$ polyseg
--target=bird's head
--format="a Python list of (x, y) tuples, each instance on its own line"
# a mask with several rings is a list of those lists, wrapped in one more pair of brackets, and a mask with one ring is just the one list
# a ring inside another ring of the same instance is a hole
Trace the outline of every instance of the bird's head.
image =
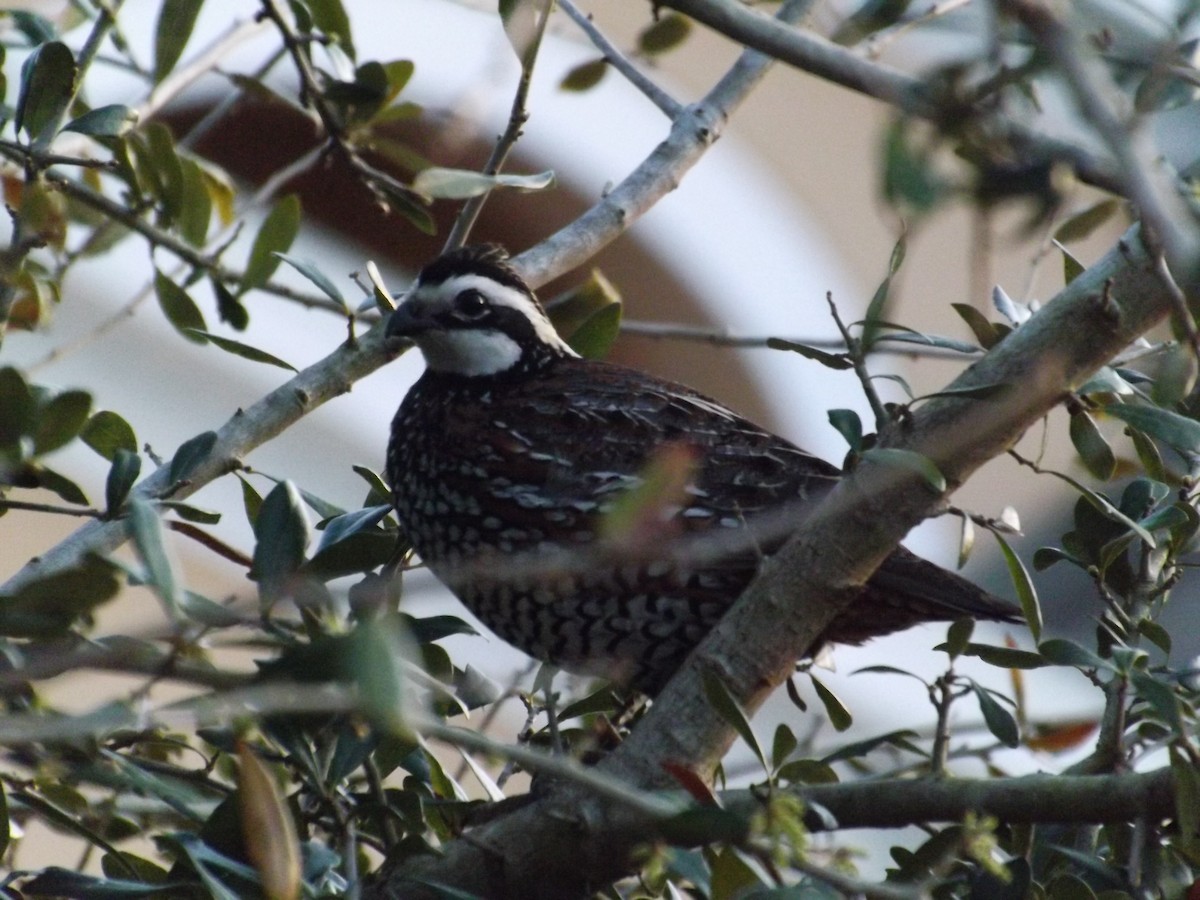
[(555, 359), (577, 355), (558, 335), (537, 298), (509, 262), (506, 252), (496, 245), (476, 245), (450, 251), (426, 266), (387, 324), (387, 336), (409, 338), (419, 347), (431, 371), (467, 377), (486, 377), (512, 372), (533, 372)]

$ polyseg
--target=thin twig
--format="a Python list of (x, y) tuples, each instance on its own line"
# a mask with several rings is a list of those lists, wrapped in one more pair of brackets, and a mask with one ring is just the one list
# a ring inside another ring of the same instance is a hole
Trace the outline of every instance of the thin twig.
[(103, 511), (93, 508), (69, 507), (16, 500), (0, 496), (0, 510), (21, 510), (90, 518), (101, 518), (105, 515)]
[(882, 431), (892, 420), (874, 387), (872, 377), (867, 367), (862, 342), (851, 334), (848, 328), (843, 322), (834, 303), (831, 292), (827, 292), (826, 299), (833, 319), (847, 348), (846, 356), (850, 361), (861, 384), (873, 413), (877, 430)]
[(619, 50), (594, 23), (590, 14), (583, 13), (572, 0), (558, 0), (558, 6), (580, 28), (603, 55), (605, 60), (670, 119), (674, 119), (680, 115), (684, 107), (634, 65), (631, 59)]
[[(521, 135), (528, 116), (526, 104), (534, 67), (546, 25), (549, 18), (549, 2), (542, 5), (535, 33), (530, 37), (531, 55), (522, 61), (520, 78), (511, 106), (507, 126), (495, 145), (482, 170), (482, 174), (490, 176), (498, 174)], [(460, 211), (443, 246), (443, 252), (463, 246), (491, 192), (485, 191), (467, 200)]]

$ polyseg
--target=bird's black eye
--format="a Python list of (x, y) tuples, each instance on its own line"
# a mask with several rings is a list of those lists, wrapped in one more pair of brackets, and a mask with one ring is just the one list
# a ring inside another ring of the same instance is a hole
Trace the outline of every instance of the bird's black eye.
[(462, 290), (455, 298), (454, 305), (455, 312), (466, 318), (477, 319), (487, 313), (489, 306), (487, 299), (480, 291), (473, 289)]

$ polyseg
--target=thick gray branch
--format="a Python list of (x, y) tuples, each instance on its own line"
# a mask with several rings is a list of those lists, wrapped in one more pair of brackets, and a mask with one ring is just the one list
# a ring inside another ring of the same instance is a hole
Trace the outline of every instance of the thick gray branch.
[[(792, 672), (795, 659), (842, 609), (911, 527), (945, 503), (921, 478), (893, 467), (860, 465), (813, 513), (665, 689), (628, 739), (599, 768), (643, 789), (673, 787), (663, 764), (689, 768), (707, 778), (734, 738), (731, 727), (706, 703), (701, 673), (715, 671), (751, 712)], [(1031, 319), (955, 380), (953, 388), (1005, 383), (1013, 388), (987, 401), (941, 397), (918, 410), (909, 424), (884, 436), (885, 445), (921, 453), (938, 465), (951, 492), (986, 461), (1004, 451), (1069, 392), (1136, 338), (1168, 315), (1171, 302), (1134, 230), (1114, 249)], [(371, 897), (432, 897), (418, 886), (432, 881), (488, 897), (583, 897), (633, 870), (633, 848), (657, 836), (657, 822), (641, 813), (597, 797), (578, 785), (564, 784), (514, 814), (489, 822), (443, 848), (443, 854), (386, 868)]]

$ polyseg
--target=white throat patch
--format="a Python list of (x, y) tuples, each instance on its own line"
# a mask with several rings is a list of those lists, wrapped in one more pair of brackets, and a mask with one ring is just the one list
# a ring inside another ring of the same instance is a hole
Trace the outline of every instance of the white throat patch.
[(491, 330), (453, 330), (442, 332), (431, 332), (421, 336), (420, 348), (429, 369), (471, 377), (494, 375), (508, 370), (518, 363), (521, 357), (521, 348), (516, 342), (499, 331)]

